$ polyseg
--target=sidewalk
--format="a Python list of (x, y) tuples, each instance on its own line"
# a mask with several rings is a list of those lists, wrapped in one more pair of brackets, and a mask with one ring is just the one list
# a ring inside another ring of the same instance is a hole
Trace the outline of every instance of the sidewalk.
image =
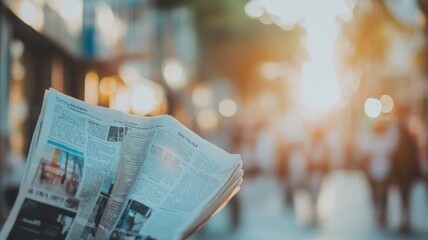
[(305, 221), (305, 194), (299, 194), (297, 211), (285, 205), (284, 192), (275, 179), (264, 177), (246, 180), (241, 191), (241, 223), (239, 228), (235, 231), (229, 229), (230, 218), (229, 220), (230, 209), (226, 208), (215, 217), (202, 229), (192, 237), (193, 240), (206, 239), (240, 239), (244, 240), (259, 239), (314, 239), (318, 240), (325, 239), (428, 239), (428, 200), (424, 186), (420, 182), (414, 186), (412, 194), (412, 225), (415, 233), (407, 235), (400, 235), (394, 230), (399, 223), (400, 212), (398, 191), (391, 189), (389, 193), (388, 218), (388, 230), (378, 229), (374, 221), (369, 189), (363, 174), (356, 172), (335, 171), (324, 181), (317, 209), (321, 217), (320, 228), (309, 228), (300, 226), (295, 220), (299, 218), (299, 222)]

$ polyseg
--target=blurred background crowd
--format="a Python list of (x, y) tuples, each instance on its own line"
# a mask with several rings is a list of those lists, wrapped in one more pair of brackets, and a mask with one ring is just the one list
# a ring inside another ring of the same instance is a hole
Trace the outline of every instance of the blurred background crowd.
[(171, 114), (188, 127), (210, 141), (230, 152), (241, 154), (244, 163), (245, 179), (242, 190), (227, 207), (192, 238), (199, 239), (428, 239), (428, 49), (427, 27), (428, 0), (215, 0), (0, 0), (0, 227), (7, 217), (16, 196), (25, 166), (26, 156), (42, 102), (44, 90), (50, 87), (90, 103), (144, 116)]

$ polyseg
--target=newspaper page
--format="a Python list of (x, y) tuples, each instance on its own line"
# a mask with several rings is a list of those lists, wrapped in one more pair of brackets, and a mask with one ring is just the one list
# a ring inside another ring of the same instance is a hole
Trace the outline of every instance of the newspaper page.
[(125, 133), (124, 142), (122, 150), (121, 164), (120, 164), (117, 177), (117, 182), (113, 189), (111, 196), (107, 204), (108, 211), (103, 215), (97, 232), (97, 239), (103, 239), (112, 228), (129, 193), (134, 184), (143, 162), (146, 158), (149, 147), (159, 125), (161, 117), (137, 117), (130, 115), (124, 115), (125, 125)]
[(59, 93), (54, 90), (49, 90), (44, 105), (40, 121), (33, 140), (37, 141), (29, 155), (26, 176), (13, 209), (0, 234), (0, 239), (90, 239), (95, 231), (97, 214), (102, 213), (99, 209), (114, 184), (116, 173), (120, 159), (124, 130), (120, 113), (112, 110), (106, 111), (102, 108), (89, 105), (77, 100)]
[(212, 199), (208, 205), (201, 210), (196, 212), (193, 216), (193, 218), (189, 218), (187, 223), (183, 224), (183, 229), (177, 229), (176, 234), (178, 236), (177, 238), (185, 239), (196, 231), (213, 216), (217, 213), (224, 208), (231, 198), (240, 191), (240, 186), (243, 180), (242, 178), (243, 176), (242, 164), (240, 164), (239, 169), (229, 181), (226, 185), (227, 187), (222, 190), (222, 192), (218, 193), (216, 197)]
[[(97, 233), (96, 239), (136, 239), (166, 239), (181, 238), (181, 233), (176, 233), (180, 228), (183, 232), (187, 227), (182, 223), (193, 222), (210, 201), (222, 191), (227, 183), (237, 172), (241, 165), (240, 156), (229, 154), (204, 140), (186, 128), (173, 118), (168, 116), (162, 116), (151, 140), (147, 145), (148, 150), (132, 190), (119, 213), (116, 218), (115, 225), (107, 235)], [(238, 184), (243, 174), (238, 171), (238, 178), (234, 179)]]
[(231, 155), (201, 138), (170, 116), (148, 117), (139, 117), (91, 105), (59, 93), (50, 89), (46, 94), (41, 114), (34, 134), (28, 159), (26, 174), (14, 207), (0, 235), (0, 239), (161, 239), (180, 238), (202, 224), (237, 191), (242, 180), (242, 163), (239, 155)]

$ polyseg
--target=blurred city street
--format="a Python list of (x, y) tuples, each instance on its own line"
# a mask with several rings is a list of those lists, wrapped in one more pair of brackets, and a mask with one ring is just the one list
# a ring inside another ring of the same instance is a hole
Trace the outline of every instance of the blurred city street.
[[(284, 239), (311, 239), (315, 240), (340, 239), (428, 239), (428, 223), (426, 219), (428, 212), (428, 202), (426, 190), (420, 182), (413, 186), (411, 218), (413, 233), (407, 234), (397, 234), (395, 229), (399, 223), (399, 197), (396, 189), (390, 189), (389, 193), (388, 218), (388, 229), (382, 230), (376, 226), (372, 216), (373, 212), (368, 185), (362, 173), (354, 171), (344, 171), (340, 170), (332, 173), (324, 182), (320, 196), (320, 202), (318, 210), (322, 216), (320, 227), (301, 227), (295, 220), (300, 218), (304, 222), (304, 209), (296, 210), (285, 205), (284, 192), (276, 180), (269, 177), (262, 177), (246, 180), (240, 193), (242, 206), (240, 226), (235, 231), (230, 229), (230, 209), (226, 208), (216, 216), (192, 238), (193, 240), (202, 239)], [(305, 205), (305, 197), (303, 193), (298, 201)]]
[[(79, 227), (73, 227), (75, 237), (62, 232), (62, 239), (91, 240), (108, 200), (120, 179), (118, 174), (127, 146), (128, 120), (105, 122), (105, 118), (79, 118), (79, 124), (66, 122), (74, 131), (68, 131), (60, 124), (58, 132), (45, 130), (57, 125), (58, 121), (38, 123), (46, 90), (51, 88), (91, 105), (112, 109), (142, 119), (168, 114), (196, 134), (234, 156), (245, 173), (240, 192), (216, 215), (192, 236), (191, 240), (314, 239), (428, 239), (428, 0), (93, 0), (0, 0), (0, 230), (9, 217), (22, 185), (20, 179), (31, 179), (36, 191), (52, 192), (80, 203), (75, 214), (99, 208), (91, 219), (80, 219)], [(233, 182), (222, 173), (210, 189), (212, 199), (194, 189), (190, 193), (183, 190), (183, 200), (173, 194), (179, 192), (156, 186), (168, 178), (168, 187), (177, 187), (183, 178), (190, 181), (185, 187), (208, 186), (204, 182), (178, 174), (156, 174), (145, 187), (163, 190), (147, 196), (141, 204), (154, 211), (145, 225), (137, 225), (133, 232), (122, 232), (118, 239), (161, 239), (188, 233), (215, 210), (213, 200), (231, 195), (217, 189), (237, 190), (241, 175), (233, 175)], [(138, 153), (138, 159), (145, 164), (153, 152), (165, 172), (179, 171), (177, 165), (170, 165), (170, 155), (178, 154), (183, 147), (169, 146), (161, 151), (150, 149), (149, 141), (169, 141), (155, 130), (144, 127), (148, 141), (140, 144), (149, 154)], [(183, 164), (183, 172), (201, 166), (210, 158), (229, 166), (228, 157), (212, 157), (210, 153), (197, 153), (202, 147), (178, 130), (180, 140), (185, 139), (194, 153), (173, 158)], [(82, 189), (99, 166), (112, 166), (104, 182), (94, 193), (102, 191), (102, 196), (89, 198)], [(39, 141), (36, 150), (48, 148), (47, 165), (33, 165), (40, 168), (37, 176), (24, 176), (27, 164), (41, 159), (38, 154), (31, 154), (33, 138)], [(69, 139), (71, 143), (54, 145), (58, 136), (35, 138), (45, 131)], [(182, 211), (170, 202), (188, 204), (192, 197), (200, 197)], [(116, 158), (103, 148), (117, 144)], [(91, 137), (86, 140), (76, 126), (84, 126)], [(133, 181), (126, 180), (128, 192), (120, 197), (131, 196)], [(95, 158), (106, 164), (82, 164)], [(92, 137), (105, 141), (100, 147), (93, 143)], [(172, 206), (173, 212), (161, 215), (166, 206)], [(57, 114), (70, 114), (61, 108), (53, 108)], [(168, 231), (163, 237), (150, 235), (160, 233), (159, 228)], [(78, 145), (79, 156), (68, 153)], [(95, 149), (97, 157), (85, 152)], [(178, 226), (170, 225), (170, 216)], [(205, 169), (208, 173), (213, 174), (211, 166)]]

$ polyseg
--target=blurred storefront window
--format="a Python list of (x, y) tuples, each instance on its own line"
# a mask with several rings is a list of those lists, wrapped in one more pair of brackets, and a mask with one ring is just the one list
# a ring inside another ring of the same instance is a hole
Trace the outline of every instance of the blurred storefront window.
[(80, 38), (82, 30), (83, 14), (83, 0), (48, 0), (44, 1), (32, 0), (4, 0), (4, 4), (17, 16), (23, 20), (24, 22), (37, 31), (57, 42), (69, 52), (76, 55), (81, 55), (80, 42)]
[(22, 154), (24, 153), (25, 139), (26, 138), (24, 124), (28, 117), (28, 100), (25, 95), (25, 80), (26, 68), (23, 63), (23, 59), (25, 54), (25, 47), (23, 42), (18, 39), (14, 39), (11, 43), (10, 53), (12, 62), (11, 69), (10, 87), (9, 94), (8, 120), (10, 128), (10, 133), (9, 137), (10, 141), (10, 152)]
[[(45, 90), (51, 87), (75, 97), (83, 98), (83, 82), (87, 63), (82, 59), (78, 58), (72, 44), (73, 40), (62, 33), (60, 24), (53, 26), (55, 22), (51, 17), (48, 9), (54, 5), (45, 5), (41, 8), (39, 1), (1, 1), (0, 6), (0, 119), (0, 134), (1, 138), (0, 147), (0, 200), (2, 204), (0, 208), (0, 219), (4, 218), (7, 214), (10, 207), (13, 203), (19, 187), (25, 165), (25, 161), (36, 122), (40, 112)], [(39, 24), (46, 26), (52, 26), (46, 31), (58, 30), (55, 35), (63, 40), (50, 37), (48, 32), (38, 28)], [(44, 14), (43, 21), (39, 21), (40, 13)], [(19, 11), (25, 13), (25, 17), (19, 17)]]

